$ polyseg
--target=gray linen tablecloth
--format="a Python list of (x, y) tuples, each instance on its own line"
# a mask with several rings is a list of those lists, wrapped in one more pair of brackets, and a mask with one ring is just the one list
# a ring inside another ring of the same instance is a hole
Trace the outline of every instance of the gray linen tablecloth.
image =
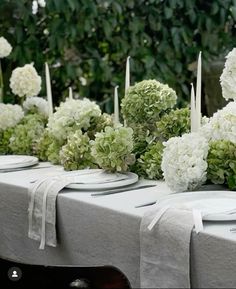
[[(102, 265), (114, 265), (126, 274), (134, 288), (140, 287), (140, 248), (139, 233), (142, 216), (151, 207), (135, 208), (135, 206), (144, 202), (152, 201), (170, 193), (164, 182), (157, 182), (157, 187), (100, 197), (93, 197), (87, 192), (78, 192), (71, 190), (65, 190), (59, 194), (57, 202), (57, 214), (58, 244), (57, 248), (47, 247), (44, 251), (38, 250), (38, 243), (28, 238), (28, 188), (31, 181), (56, 172), (57, 168), (46, 168), (29, 171), (22, 171), (0, 174), (0, 258), (32, 264), (91, 266)], [(232, 226), (236, 226), (236, 223), (212, 223), (208, 222), (204, 224), (205, 231), (197, 235), (193, 233), (191, 251), (191, 276), (193, 288), (236, 288), (236, 235), (228, 231)]]

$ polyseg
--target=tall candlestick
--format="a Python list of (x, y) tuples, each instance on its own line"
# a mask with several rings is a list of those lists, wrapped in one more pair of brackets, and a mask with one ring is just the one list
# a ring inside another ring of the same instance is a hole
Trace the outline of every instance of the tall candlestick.
[(195, 95), (193, 83), (191, 83), (191, 132), (196, 132), (197, 130), (197, 126), (196, 128), (197, 123), (196, 116), (196, 110)]
[(126, 62), (126, 68), (125, 83), (125, 92), (127, 92), (127, 90), (130, 86), (130, 56), (128, 56)]
[(69, 99), (72, 100), (73, 98), (73, 91), (71, 87), (69, 87)]
[(196, 115), (197, 123), (197, 130), (199, 130), (201, 125), (201, 91), (202, 73), (202, 66), (201, 53), (200, 51), (198, 59), (197, 74), (197, 80), (196, 97), (196, 111), (197, 117)]
[(119, 103), (118, 94), (118, 90), (119, 86), (115, 86), (114, 91), (114, 122), (115, 124), (119, 124), (120, 123), (119, 120)]
[(49, 115), (52, 115), (53, 113), (53, 106), (52, 95), (51, 84), (49, 68), (47, 62), (45, 64), (46, 83), (47, 97), (49, 111)]

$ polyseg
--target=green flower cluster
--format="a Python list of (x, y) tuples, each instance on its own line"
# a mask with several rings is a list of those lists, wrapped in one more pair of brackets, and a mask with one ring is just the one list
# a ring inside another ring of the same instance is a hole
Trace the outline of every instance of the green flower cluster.
[(10, 154), (11, 152), (11, 150), (9, 146), (10, 139), (14, 130), (13, 128), (9, 128), (5, 130), (0, 130), (0, 155)]
[(230, 189), (236, 190), (236, 144), (227, 140), (219, 140), (210, 142), (210, 147), (207, 160), (208, 164), (207, 177), (212, 183), (219, 184), (227, 184)]
[(133, 138), (134, 144), (133, 153), (139, 157), (142, 153), (144, 153), (149, 143), (152, 139), (153, 137), (150, 132), (144, 125), (139, 124), (133, 125), (129, 127), (131, 127), (133, 131)]
[(163, 115), (159, 121), (156, 124), (155, 136), (156, 136), (158, 140), (166, 141), (172, 137), (175, 137), (183, 135), (185, 133), (189, 133), (190, 131), (190, 112), (189, 108), (184, 108), (182, 109), (178, 109), (170, 111), (168, 114)]
[(59, 165), (60, 163), (60, 151), (63, 145), (63, 143), (59, 141), (59, 140), (54, 137), (49, 137), (51, 138), (51, 142), (50, 145), (49, 145), (46, 153), (48, 157), (48, 161), (55, 165)]
[[(38, 157), (41, 161), (49, 161), (55, 164), (62, 164), (66, 170), (71, 170), (80, 169), (88, 166), (92, 167), (92, 163), (87, 164), (89, 159), (88, 154), (82, 156), (81, 153), (80, 146), (86, 143), (85, 139), (94, 140), (96, 133), (102, 130), (107, 126), (112, 126), (113, 122), (111, 116), (105, 113), (100, 115), (91, 117), (90, 122), (90, 126), (87, 130), (86, 133), (80, 129), (70, 128), (71, 131), (68, 135), (67, 139), (55, 137), (47, 128), (41, 137), (38, 141), (36, 145), (36, 153)], [(79, 137), (82, 132), (82, 141)]]
[(107, 114), (108, 113), (104, 113), (99, 116), (95, 117), (94, 116), (91, 120), (91, 124), (88, 130), (87, 129), (87, 133), (90, 139), (93, 140), (95, 139), (95, 136), (97, 132), (101, 132), (103, 130), (108, 126), (113, 127), (114, 124), (111, 115)]
[(140, 176), (151, 179), (155, 179), (158, 180), (163, 178), (162, 170), (161, 169), (162, 155), (164, 147), (164, 146), (161, 142), (157, 142), (148, 146), (146, 152), (142, 155), (140, 157), (137, 161), (133, 168), (133, 172), (134, 171)]
[(134, 123), (143, 124), (145, 123), (146, 125), (151, 124), (151, 125), (158, 121), (161, 115), (166, 112), (173, 107), (176, 103), (177, 95), (176, 97), (176, 92), (167, 85), (161, 83), (155, 80), (144, 80), (130, 87), (127, 92), (121, 103), (123, 116), (128, 125)]
[(41, 137), (38, 141), (36, 145), (36, 153), (39, 160), (44, 161), (49, 161), (54, 164), (60, 164), (60, 152), (61, 148), (64, 144), (63, 141), (60, 141), (53, 136), (53, 135), (49, 133), (47, 129), (45, 129), (44, 132)]
[(19, 124), (15, 127), (11, 137), (10, 140), (10, 144), (9, 144), (11, 151), (15, 154), (20, 154), (33, 155), (35, 152), (35, 143), (36, 145), (38, 139), (40, 138), (44, 131), (45, 125), (45, 119), (43, 119), (40, 115), (36, 114), (30, 114), (25, 116)]
[(119, 171), (120, 172), (124, 172), (128, 170), (129, 165), (134, 164), (134, 156), (132, 155), (133, 145), (133, 132), (131, 128), (119, 127), (113, 128), (107, 126), (103, 132), (97, 133), (94, 141), (91, 141), (92, 148), (91, 149), (91, 153), (99, 167), (111, 172)]
[(83, 134), (81, 130), (78, 130), (72, 135), (68, 138), (67, 144), (63, 146), (60, 152), (60, 159), (61, 163), (64, 167), (65, 170), (75, 170), (89, 168), (94, 168), (98, 167), (94, 164), (94, 160), (92, 156), (91, 157), (91, 152), (90, 139), (86, 133)]

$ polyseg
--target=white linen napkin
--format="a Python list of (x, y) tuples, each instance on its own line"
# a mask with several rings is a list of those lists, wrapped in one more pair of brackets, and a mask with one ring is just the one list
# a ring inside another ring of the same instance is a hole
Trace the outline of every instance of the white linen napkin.
[(33, 187), (29, 189), (30, 198), (29, 209), (29, 229), (28, 234), (29, 238), (40, 241), (40, 245), (39, 249), (44, 249), (46, 245), (56, 247), (57, 243), (56, 230), (56, 199), (59, 192), (65, 187), (73, 182), (74, 178), (73, 176), (69, 177), (70, 176), (65, 177), (60, 176), (56, 177), (40, 180), (35, 183)]
[(89, 183), (92, 185), (103, 184), (107, 182), (116, 181), (115, 177), (119, 177), (119, 181), (127, 178), (127, 176), (119, 175), (109, 174), (100, 169), (96, 169), (92, 170), (89, 169), (85, 170), (76, 171), (64, 173), (56, 176), (52, 176), (36, 181), (30, 189), (29, 187), (29, 196), (30, 196), (28, 213), (29, 221), (28, 237), (37, 241), (40, 241), (39, 249), (44, 249), (46, 245), (56, 247), (57, 243), (56, 224), (56, 201), (58, 193), (64, 188), (69, 185), (74, 184), (79, 184), (83, 185)]
[[(140, 267), (140, 276), (141, 288), (190, 288), (190, 248), (191, 234), (194, 224), (192, 211), (182, 209), (165, 207), (161, 213), (156, 210), (148, 211), (143, 217), (140, 229), (140, 248), (141, 252)], [(158, 214), (159, 219), (157, 224), (151, 224)]]

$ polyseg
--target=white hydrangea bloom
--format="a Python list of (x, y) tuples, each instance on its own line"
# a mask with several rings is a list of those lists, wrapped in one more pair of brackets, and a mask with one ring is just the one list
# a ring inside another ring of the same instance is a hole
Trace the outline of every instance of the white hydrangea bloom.
[(14, 94), (20, 96), (20, 97), (27, 96), (25, 97), (37, 96), (39, 93), (41, 89), (41, 77), (40, 77), (32, 64), (28, 64), (24, 66), (16, 68), (12, 73), (10, 80), (10, 86)]
[(24, 116), (24, 113), (22, 109), (19, 105), (6, 104), (0, 103), (0, 130), (5, 130), (9, 128), (14, 127), (19, 123)]
[(201, 130), (201, 134), (205, 136), (208, 140), (228, 140), (232, 142), (236, 143), (236, 101), (233, 101), (228, 104), (222, 109), (218, 111), (210, 118), (209, 122), (202, 126)]
[(202, 136), (198, 133), (192, 133), (188, 134), (185, 134), (181, 137), (175, 137), (170, 139), (164, 143), (165, 148), (163, 153), (163, 157), (161, 167), (163, 171), (164, 177), (167, 184), (173, 191), (177, 192), (181, 192), (189, 190), (193, 190), (197, 188), (206, 181), (207, 177), (207, 158), (209, 146), (207, 140)]
[(89, 100), (85, 98), (84, 100), (67, 99), (65, 102), (61, 103), (60, 107), (56, 108), (56, 112), (53, 115), (49, 117), (48, 125), (48, 129), (50, 133), (60, 140), (64, 139), (65, 140), (70, 133), (75, 131), (79, 129), (83, 129), (86, 130), (90, 127), (92, 118), (97, 117), (101, 115), (101, 111), (99, 107), (96, 103)]
[(33, 1), (32, 2), (32, 14), (36, 15), (38, 12), (38, 8), (40, 7), (44, 8), (46, 5), (46, 1), (44, 0), (35, 0)]
[(44, 8), (46, 5), (46, 1), (44, 0), (38, 0), (38, 2), (39, 6)]
[(38, 2), (35, 0), (32, 2), (32, 14), (35, 15), (37, 14), (38, 10)]
[(4, 58), (8, 56), (11, 52), (12, 51), (12, 47), (9, 43), (4, 37), (0, 37), (0, 58)]
[(29, 97), (24, 101), (23, 106), (23, 108), (25, 112), (33, 111), (37, 111), (38, 113), (42, 115), (46, 118), (48, 117), (49, 113), (49, 111), (48, 102), (44, 99), (40, 97)]
[(220, 80), (222, 88), (222, 92), (223, 96), (226, 100), (231, 99), (236, 99), (236, 88), (235, 90), (236, 84), (236, 48), (235, 48), (226, 56), (226, 60), (224, 69), (222, 74), (220, 78)]

